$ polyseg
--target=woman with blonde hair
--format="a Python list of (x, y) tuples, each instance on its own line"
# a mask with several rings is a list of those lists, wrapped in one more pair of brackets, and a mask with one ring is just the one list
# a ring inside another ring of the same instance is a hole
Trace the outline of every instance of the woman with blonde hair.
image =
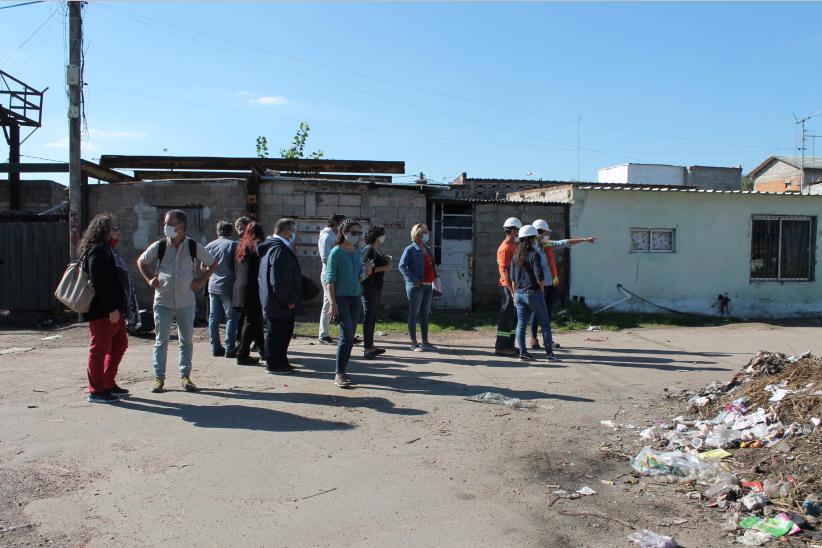
[[(408, 327), (411, 340), (411, 350), (417, 352), (438, 350), (428, 341), (428, 328), (433, 292), (432, 286), (437, 276), (435, 261), (433, 251), (429, 245), (430, 235), (428, 227), (422, 223), (417, 223), (411, 230), (411, 242), (405, 249), (400, 260), (398, 267), (405, 280), (405, 287), (409, 305), (408, 318)], [(419, 320), (422, 344), (417, 343), (416, 328), (417, 321)]]

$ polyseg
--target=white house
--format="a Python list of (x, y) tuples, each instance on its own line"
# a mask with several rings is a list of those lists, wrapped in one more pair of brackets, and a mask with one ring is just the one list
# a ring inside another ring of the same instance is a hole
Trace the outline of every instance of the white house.
[(728, 190), (740, 190), (742, 181), (741, 166), (730, 167), (708, 166), (681, 166), (661, 164), (633, 163), (626, 163), (598, 170), (598, 182), (603, 183), (627, 185), (651, 185), (688, 186), (703, 189)]
[[(706, 314), (719, 313), (713, 306), (719, 295), (729, 295), (731, 315), (748, 318), (822, 316), (822, 267), (818, 262), (822, 233), (816, 217), (822, 213), (822, 196), (734, 191), (568, 185), (508, 194), (510, 200), (545, 200), (570, 202), (570, 232), (572, 236), (599, 236), (597, 244), (575, 247), (571, 253), (570, 294), (584, 297), (590, 307), (608, 306), (626, 296), (616, 288), (618, 284), (652, 302), (678, 311)], [(617, 309), (651, 311), (655, 309), (634, 298), (619, 305)]]

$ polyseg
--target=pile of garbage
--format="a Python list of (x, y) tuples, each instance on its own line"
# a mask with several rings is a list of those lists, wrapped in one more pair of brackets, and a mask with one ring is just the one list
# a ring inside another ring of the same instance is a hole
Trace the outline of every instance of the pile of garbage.
[(794, 536), (822, 540), (822, 533), (814, 528), (822, 510), (822, 453), (822, 361), (809, 353), (795, 356), (760, 351), (727, 383), (714, 383), (697, 392), (684, 391), (669, 396), (687, 400), (689, 416), (678, 416), (666, 421), (659, 420), (639, 433), (643, 447), (631, 460), (631, 466), (637, 473), (647, 476), (666, 476), (671, 481), (691, 485), (699, 499), (707, 502), (707, 506), (728, 511), (730, 515), (724, 527), (729, 532), (743, 531), (736, 538), (737, 542), (748, 545), (761, 545), (777, 538)]

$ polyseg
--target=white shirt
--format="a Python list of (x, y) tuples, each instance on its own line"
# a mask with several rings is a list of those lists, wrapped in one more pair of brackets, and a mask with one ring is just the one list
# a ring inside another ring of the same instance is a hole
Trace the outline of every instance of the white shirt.
[[(169, 238), (165, 238), (166, 242), (166, 248), (162, 262), (158, 265), (157, 274), (160, 284), (155, 290), (154, 305), (174, 309), (181, 309), (195, 306), (195, 296), (190, 286), (194, 279), (195, 270), (196, 266), (192, 260), (189, 251), (188, 236), (181, 243), (177, 249)], [(158, 259), (160, 240), (153, 243), (143, 252), (139, 259), (140, 263), (155, 265)], [(215, 262), (216, 258), (197, 241), (197, 250), (196, 257), (198, 261), (209, 267)]]

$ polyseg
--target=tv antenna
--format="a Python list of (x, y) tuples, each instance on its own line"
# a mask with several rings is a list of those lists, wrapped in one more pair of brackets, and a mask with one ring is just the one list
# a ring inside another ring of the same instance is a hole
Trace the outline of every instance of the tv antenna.
[(805, 142), (807, 135), (805, 127), (805, 123), (812, 118), (822, 113), (822, 110), (821, 110), (800, 119), (794, 113), (793, 116), (794, 120), (797, 125), (801, 125), (801, 144), (799, 148), (801, 153), (800, 172), (800, 194), (804, 193), (805, 187), (805, 151), (806, 149)]

